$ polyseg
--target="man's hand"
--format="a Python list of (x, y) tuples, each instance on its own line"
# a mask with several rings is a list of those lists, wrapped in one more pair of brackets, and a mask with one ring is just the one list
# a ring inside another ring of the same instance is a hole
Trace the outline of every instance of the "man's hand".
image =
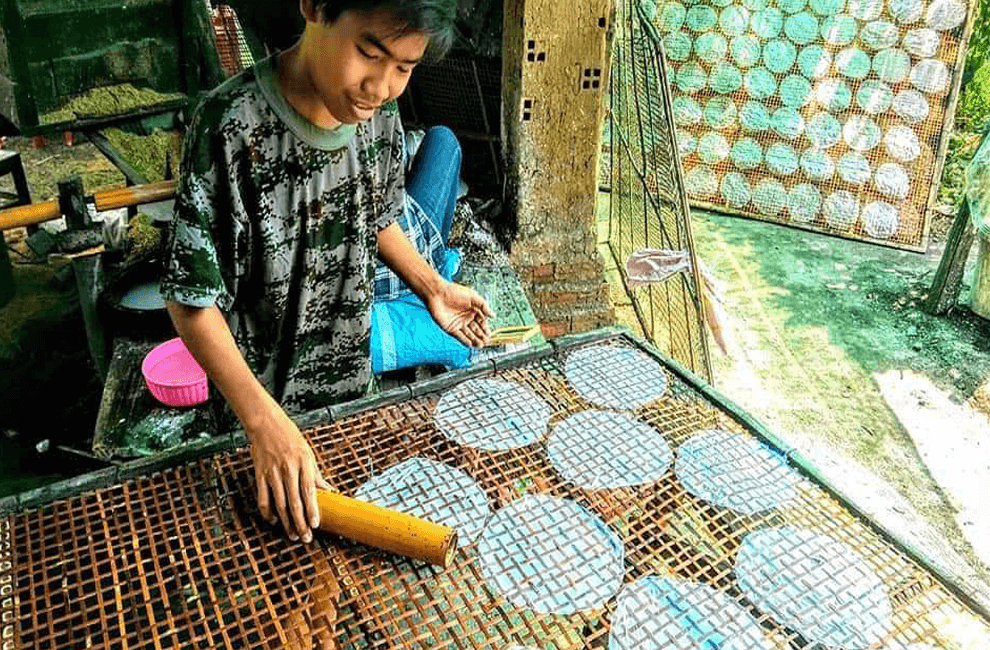
[(319, 512), (316, 495), (316, 488), (331, 489), (320, 473), (312, 450), (296, 426), (280, 407), (272, 400), (270, 416), (261, 426), (246, 432), (251, 443), (251, 450), (255, 471), (258, 505), (263, 517), (272, 524), (276, 522), (275, 511), (291, 541), (301, 540), (305, 543), (312, 541), (312, 529), (319, 527)]
[(447, 332), (466, 345), (473, 347), (484, 347), (490, 341), (490, 330), (487, 319), (495, 316), (485, 300), (475, 291), (468, 287), (453, 283), (444, 283), (441, 288), (427, 298), (426, 305), (435, 321)]

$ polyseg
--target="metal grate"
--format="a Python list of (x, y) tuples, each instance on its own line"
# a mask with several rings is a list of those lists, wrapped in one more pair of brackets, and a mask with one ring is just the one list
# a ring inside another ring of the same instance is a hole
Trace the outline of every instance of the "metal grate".
[(928, 211), (940, 174), (955, 107), (968, 37), (968, 3), (964, 0), (743, 0), (694, 6), (673, 1), (657, 3), (653, 20), (666, 52), (674, 94), (674, 110), (688, 193), (697, 206), (912, 250), (924, 250), (927, 245)]
[(633, 2), (622, 1), (616, 5), (616, 30), (607, 98), (608, 112), (601, 167), (603, 183), (607, 185), (609, 208), (608, 246), (618, 268), (623, 271), (631, 253), (647, 248), (690, 252), (692, 262), (690, 272), (677, 273), (666, 281), (627, 290), (645, 334), (659, 349), (704, 378), (711, 380), (710, 358), (699, 294), (699, 275), (692, 238), (688, 205), (676, 149), (667, 73), (658, 43), (646, 35), (649, 27), (637, 12)]
[[(563, 421), (596, 408), (572, 389), (565, 371), (567, 360), (584, 349), (573, 344), (495, 373), (493, 378), (528, 390), (551, 413), (545, 442), (490, 452), (455, 443), (436, 423), (437, 405), (464, 375), (443, 386), (416, 386), (429, 393), (353, 414), (305, 432), (326, 475), (339, 489), (455, 525), (467, 533), (452, 566), (444, 572), (323, 536), (309, 548), (289, 542), (255, 515), (251, 464), (247, 449), (223, 453), (0, 519), (0, 581), (3, 649), (87, 647), (120, 648), (302, 648), (332, 637), (339, 648), (505, 648), (514, 645), (567, 648), (633, 647), (644, 633), (662, 647), (730, 647), (786, 650), (839, 641), (853, 647), (894, 649), (978, 647), (990, 636), (990, 621), (980, 618), (929, 572), (878, 535), (713, 401), (663, 364), (668, 386), (662, 397), (622, 417), (637, 420), (678, 455), (673, 470), (628, 487), (585, 488), (560, 476), (548, 452)], [(778, 483), (692, 480), (690, 489), (677, 478), (685, 473), (745, 471), (763, 462), (788, 475), (775, 502), (754, 513), (740, 511), (737, 491), (758, 491), (765, 501)], [(719, 462), (676, 468), (694, 435), (714, 428), (726, 433), (694, 443), (690, 457), (719, 458), (707, 445), (727, 444), (726, 435), (746, 442)], [(609, 429), (600, 429), (597, 454), (619, 468), (628, 448), (609, 442)], [(646, 356), (625, 339), (597, 336), (591, 344)], [(455, 414), (464, 427), (498, 409), (495, 403)], [(458, 386), (492, 377), (476, 373)], [(972, 646), (953, 635), (967, 629)]]
[(254, 59), (249, 48), (240, 22), (233, 8), (224, 4), (219, 4), (211, 9), (211, 14), (217, 52), (225, 72), (229, 76), (237, 75), (254, 64)]

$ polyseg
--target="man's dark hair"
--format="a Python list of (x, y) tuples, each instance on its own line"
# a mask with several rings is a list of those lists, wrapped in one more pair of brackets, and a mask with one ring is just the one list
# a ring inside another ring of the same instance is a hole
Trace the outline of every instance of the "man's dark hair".
[(457, 0), (315, 0), (315, 8), (322, 13), (324, 22), (333, 23), (346, 11), (374, 12), (381, 11), (390, 14), (396, 27), (395, 36), (401, 36), (411, 33), (422, 33), (428, 36), (429, 40), (425, 57), (434, 60), (442, 58), (451, 48), (454, 38), (454, 25), (458, 4)]

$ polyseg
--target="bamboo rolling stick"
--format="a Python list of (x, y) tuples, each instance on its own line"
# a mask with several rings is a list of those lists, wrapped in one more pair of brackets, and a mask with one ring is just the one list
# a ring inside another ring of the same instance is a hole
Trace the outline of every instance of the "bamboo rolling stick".
[(432, 523), (423, 519), (347, 497), (338, 493), (317, 489), (317, 497), (320, 514), (320, 529), (363, 544), (414, 559), (420, 560), (446, 568), (457, 549), (457, 535), (455, 529)]

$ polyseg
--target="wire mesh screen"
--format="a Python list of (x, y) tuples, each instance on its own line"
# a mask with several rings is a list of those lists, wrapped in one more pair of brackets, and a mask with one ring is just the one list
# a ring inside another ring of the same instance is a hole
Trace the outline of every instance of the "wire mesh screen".
[(211, 9), (212, 21), (217, 51), (224, 71), (229, 76), (233, 76), (250, 67), (255, 63), (249, 48), (240, 22), (233, 8), (224, 4), (219, 4)]
[(289, 542), (255, 515), (252, 463), (247, 449), (223, 454), (0, 519), (0, 588), (3, 594), (3, 648), (264, 648), (400, 648), (698, 648), (779, 649), (834, 647), (897, 650), (980, 648), (990, 634), (990, 626), (919, 565), (877, 535), (824, 491), (656, 359), (623, 338), (599, 338), (588, 345), (567, 347), (498, 372), (464, 378), (420, 396), (368, 410), (304, 432), (326, 476), (343, 492), (457, 527), (462, 545), (446, 571), (323, 536), (309, 547)]
[(690, 268), (663, 281), (628, 290), (644, 333), (658, 348), (702, 377), (711, 380), (710, 362), (698, 287), (698, 272), (690, 228), (690, 218), (675, 142), (668, 81), (659, 44), (646, 33), (649, 28), (629, 1), (617, 4), (616, 28), (607, 98), (609, 105), (602, 162), (603, 180), (609, 186), (609, 249), (628, 287), (626, 264), (632, 254), (645, 249), (684, 251), (690, 253)]
[(441, 61), (421, 64), (415, 69), (407, 91), (399, 99), (404, 121), (414, 126), (426, 127), (438, 124), (446, 125), (458, 135), (463, 149), (463, 175), (469, 184), (483, 193), (500, 195), (502, 179), (501, 144), (501, 60), (497, 58), (479, 57), (453, 52)]
[(961, 0), (745, 0), (693, 5), (672, 0), (656, 3), (653, 20), (663, 40), (674, 88), (674, 112), (688, 193), (695, 203), (731, 213), (921, 251), (927, 244), (929, 208), (933, 184), (938, 181), (965, 56), (967, 2)]

